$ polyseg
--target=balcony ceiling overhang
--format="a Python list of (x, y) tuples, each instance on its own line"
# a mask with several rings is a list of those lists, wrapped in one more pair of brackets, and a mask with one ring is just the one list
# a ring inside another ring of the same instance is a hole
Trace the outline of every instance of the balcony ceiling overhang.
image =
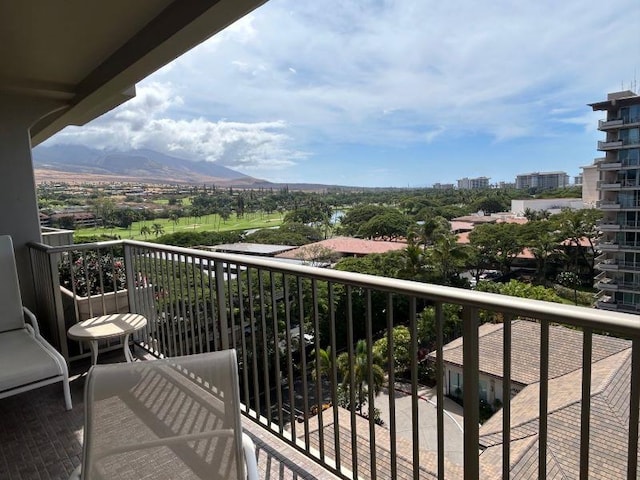
[(59, 101), (61, 107), (38, 121), (31, 129), (32, 143), (36, 145), (68, 125), (82, 125), (133, 97), (136, 83), (267, 1), (265, 0), (146, 0), (142, 1), (116, 0), (102, 1), (68, 0), (57, 2), (49, 0), (32, 0), (24, 2), (0, 2), (0, 93)]
[(640, 99), (638, 95), (620, 98), (589, 104), (586, 105), (590, 106), (595, 111), (603, 110), (607, 110), (617, 108), (634, 105), (639, 103)]

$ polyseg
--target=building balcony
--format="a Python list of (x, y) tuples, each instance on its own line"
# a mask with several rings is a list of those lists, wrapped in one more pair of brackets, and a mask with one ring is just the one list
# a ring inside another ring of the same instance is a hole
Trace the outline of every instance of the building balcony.
[(640, 125), (640, 117), (629, 117), (623, 119), (621, 118), (617, 119), (605, 120), (599, 120), (598, 125), (598, 129), (604, 131), (612, 130), (619, 128), (623, 126), (628, 127), (632, 127), (636, 125)]
[(602, 210), (618, 210), (621, 208), (621, 204), (615, 201), (609, 200), (601, 200), (596, 202), (596, 207)]
[(613, 222), (606, 221), (602, 221), (598, 223), (598, 229), (603, 232), (613, 232), (620, 231), (621, 228), (620, 224)]
[(634, 243), (628, 242), (629, 243), (622, 242), (622, 243), (614, 241), (602, 241), (598, 243), (598, 248), (601, 252), (606, 253), (616, 252), (621, 251), (636, 251), (640, 250), (640, 246)]
[(636, 282), (627, 282), (614, 278), (605, 277), (601, 280), (596, 282), (595, 288), (604, 292), (610, 292), (621, 291), (633, 293), (640, 292), (640, 283)]
[[(287, 264), (264, 258), (201, 251), (135, 241), (118, 241), (96, 244), (50, 247), (40, 244), (28, 245), (36, 280), (39, 319), (52, 340), (75, 366), (90, 355), (64, 335), (78, 308), (64, 309), (59, 293), (60, 275), (56, 264), (70, 254), (73, 266), (90, 253), (112, 259), (112, 266), (102, 266), (107, 272), (124, 260), (129, 310), (147, 316), (148, 326), (135, 336), (136, 352), (151, 356), (176, 356), (227, 348), (237, 348), (244, 419), (249, 434), (259, 438), (258, 459), (277, 466), (278, 474), (264, 478), (495, 478), (512, 470), (522, 459), (520, 438), (511, 419), (519, 409), (511, 410), (511, 395), (506, 395), (497, 413), (500, 441), (491, 447), (492, 436), (480, 431), (479, 400), (488, 387), (481, 383), (480, 368), (488, 359), (479, 355), (479, 322), (490, 311), (504, 322), (504, 349), (493, 352), (505, 375), (495, 382), (496, 391), (509, 392), (521, 389), (511, 375), (513, 349), (524, 340), (511, 335), (511, 323), (520, 318), (536, 320), (540, 331), (533, 382), (537, 385), (530, 401), (535, 404), (535, 477), (546, 478), (548, 460), (563, 455), (577, 470), (595, 468), (589, 458), (602, 453), (593, 427), (589, 430), (591, 410), (578, 405), (589, 405), (593, 386), (590, 360), (592, 331), (640, 339), (640, 322), (637, 316), (360, 274)], [(584, 351), (574, 353), (579, 370), (575, 380), (578, 411), (575, 443), (559, 442), (549, 396), (558, 389), (552, 373), (556, 367), (556, 353), (550, 353), (549, 332), (551, 323), (584, 330)], [(465, 389), (459, 388), (464, 410), (445, 397), (445, 381), (438, 381), (431, 391), (422, 385), (422, 348), (435, 351), (435, 379), (444, 379), (443, 352), (444, 304), (460, 307), (460, 333), (464, 340), (460, 360)], [(67, 452), (63, 470), (71, 469), (79, 462), (80, 392), (76, 388), (74, 412), (65, 416), (60, 398), (58, 412), (20, 425), (23, 430), (33, 430), (34, 437), (9, 433), (10, 438), (36, 438), (49, 421), (74, 424), (74, 434), (45, 427), (51, 442)], [(615, 431), (627, 439), (618, 446), (616, 461), (635, 476), (640, 398), (631, 394), (631, 429), (618, 421)], [(387, 388), (377, 397), (372, 388), (359, 398), (357, 385), (375, 384), (372, 372), (358, 380), (354, 369), (340, 371), (339, 355), (348, 365), (361, 364), (370, 372), (374, 362), (385, 371), (385, 385), (395, 386), (402, 380), (402, 388)], [(383, 332), (402, 323), (410, 333), (403, 379), (396, 377), (396, 363), (400, 351), (394, 336)], [(24, 417), (27, 394), (0, 401), (3, 418)], [(421, 313), (425, 307), (434, 307), (433, 339), (421, 338)], [(354, 347), (360, 339), (370, 346), (381, 337), (388, 341), (381, 361), (369, 347), (363, 352)], [(0, 472), (10, 472), (7, 478), (18, 478), (19, 467), (0, 461)], [(640, 385), (640, 375), (633, 375), (627, 383), (635, 393)], [(55, 398), (33, 395), (35, 401), (56, 405)], [(80, 279), (86, 272), (70, 271), (71, 280)], [(339, 396), (337, 385), (346, 385), (347, 397)], [(494, 454), (478, 455), (481, 443)], [(340, 406), (363, 404), (362, 412)], [(92, 315), (105, 313), (99, 301)], [(375, 423), (378, 408), (385, 425)], [(10, 452), (22, 451), (14, 440)], [(58, 455), (44, 447), (42, 455)], [(315, 365), (323, 365), (316, 376)]]
[(611, 278), (606, 277), (596, 283), (595, 288), (604, 292), (617, 291), (620, 286), (617, 281)]
[(617, 140), (615, 141), (598, 141), (598, 142), (597, 146), (598, 150), (605, 151), (614, 149), (619, 148), (623, 146), (623, 142), (621, 140)]
[(603, 159), (603, 162), (597, 164), (598, 168), (598, 170), (603, 171), (613, 171), (621, 169), (623, 166), (621, 162), (604, 162), (605, 159)]
[(596, 263), (596, 268), (604, 272), (613, 271), (619, 271), (623, 272), (626, 271), (631, 272), (640, 271), (640, 262), (629, 262), (621, 261), (613, 259), (607, 259)]
[(598, 129), (601, 130), (607, 130), (617, 128), (623, 125), (623, 120), (621, 119), (615, 119), (611, 120), (599, 120), (598, 123)]
[(616, 181), (614, 180), (612, 181), (602, 180), (597, 182), (597, 188), (600, 190), (620, 190), (623, 185), (620, 181)]

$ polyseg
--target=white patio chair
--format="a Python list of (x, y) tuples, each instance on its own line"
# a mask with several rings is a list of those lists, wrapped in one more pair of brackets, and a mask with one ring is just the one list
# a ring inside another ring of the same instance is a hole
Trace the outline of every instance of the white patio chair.
[(155, 480), (192, 479), (258, 479), (254, 444), (241, 428), (238, 376), (235, 349), (217, 352), (159, 360), (93, 366), (89, 372), (85, 389), (85, 420), (83, 457), (82, 464), (71, 478), (92, 479), (128, 479), (151, 478)]
[(12, 241), (10, 236), (0, 235), (0, 399), (57, 382), (62, 382), (66, 409), (71, 410), (72, 406), (67, 365), (64, 359), (40, 334), (36, 317), (22, 303)]

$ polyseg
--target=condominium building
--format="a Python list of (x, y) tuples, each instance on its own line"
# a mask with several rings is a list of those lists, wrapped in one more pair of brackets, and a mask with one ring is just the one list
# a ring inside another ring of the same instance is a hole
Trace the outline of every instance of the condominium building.
[(465, 177), (457, 181), (458, 185), (458, 189), (482, 189), (489, 188), (489, 183), (490, 177), (481, 177), (471, 178)]
[(598, 141), (598, 150), (604, 153), (604, 157), (598, 158), (594, 161), (598, 174), (597, 190), (599, 195), (598, 207), (604, 214), (600, 227), (602, 234), (599, 244), (601, 254), (597, 259), (596, 267), (600, 272), (596, 277), (596, 287), (600, 290), (597, 306), (601, 308), (631, 312), (640, 312), (640, 96), (631, 91), (623, 91), (609, 94), (606, 101), (591, 104), (593, 111), (606, 111), (606, 119), (599, 121), (598, 129), (606, 134), (605, 141)]
[(455, 187), (456, 186), (452, 183), (434, 183), (433, 186), (434, 189), (439, 190), (453, 190)]
[(541, 190), (563, 188), (569, 186), (569, 175), (565, 172), (558, 171), (554, 172), (535, 172), (516, 175), (516, 189), (529, 189), (533, 188)]

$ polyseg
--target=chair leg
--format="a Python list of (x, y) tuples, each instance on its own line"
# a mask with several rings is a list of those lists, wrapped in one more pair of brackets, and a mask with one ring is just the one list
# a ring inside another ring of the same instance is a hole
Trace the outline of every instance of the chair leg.
[(258, 480), (258, 473), (256, 456), (255, 451), (255, 446), (251, 438), (247, 434), (243, 432), (242, 435), (242, 444), (244, 453), (247, 478), (250, 480)]
[(68, 377), (65, 377), (62, 382), (63, 384), (63, 388), (65, 403), (65, 407), (67, 411), (73, 410), (72, 409), (72, 401), (70, 391), (69, 381)]

